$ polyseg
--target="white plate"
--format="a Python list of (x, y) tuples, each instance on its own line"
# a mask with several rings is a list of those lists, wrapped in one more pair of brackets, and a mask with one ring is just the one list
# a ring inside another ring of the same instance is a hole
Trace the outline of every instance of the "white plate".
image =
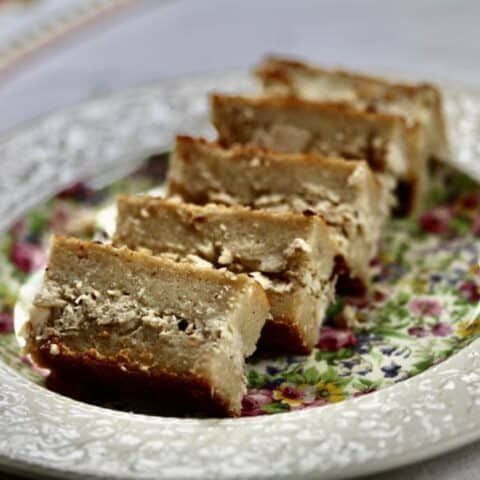
[[(31, 382), (0, 362), (0, 464), (12, 470), (50, 474), (62, 478), (110, 477), (130, 479), (211, 478), (340, 478), (362, 475), (423, 459), (468, 443), (480, 438), (480, 344), (479, 339), (450, 359), (418, 376), (372, 394), (324, 407), (262, 417), (218, 420), (205, 420), (150, 417), (113, 411), (83, 404), (53, 393)], [(135, 159), (143, 158), (148, 153), (168, 149), (176, 132), (209, 135), (213, 132), (208, 124), (206, 93), (214, 89), (240, 91), (252, 88), (246, 74), (234, 72), (181, 79), (120, 93), (52, 115), (19, 130), (0, 144), (0, 231), (40, 201), (72, 182), (95, 173), (127, 170)], [(480, 178), (480, 96), (462, 90), (446, 89), (446, 105), (450, 121), (456, 166)]]

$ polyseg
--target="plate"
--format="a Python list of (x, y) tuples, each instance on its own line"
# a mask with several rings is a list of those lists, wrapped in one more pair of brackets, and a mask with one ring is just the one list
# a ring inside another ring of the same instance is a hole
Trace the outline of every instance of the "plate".
[[(244, 417), (237, 419), (192, 419), (149, 416), (110, 409), (101, 399), (92, 399), (97, 405), (81, 403), (48, 390), (41, 385), (45, 372), (34, 369), (20, 356), (13, 334), (0, 335), (0, 464), (11, 470), (49, 474), (60, 477), (169, 478), (312, 478), (340, 478), (363, 475), (430, 457), (480, 438), (480, 311), (479, 304), (480, 200), (477, 184), (450, 168), (438, 168), (423, 214), (419, 220), (394, 221), (388, 228), (380, 255), (373, 266), (377, 279), (375, 295), (369, 300), (339, 302), (331, 308), (317, 347), (311, 357), (252, 358), (248, 367), (250, 390), (244, 401)], [(213, 136), (208, 120), (206, 94), (213, 89), (236, 92), (253, 89), (244, 72), (230, 72), (173, 80), (146, 87), (125, 91), (52, 115), (20, 129), (0, 144), (2, 171), (0, 178), (0, 248), (4, 257), (0, 267), (0, 328), (10, 330), (11, 310), (20, 295), (19, 309), (31, 294), (31, 276), (45, 262), (45, 240), (51, 230), (84, 235), (99, 234), (110, 216), (108, 206), (117, 192), (140, 192), (160, 184), (165, 175), (166, 159), (152, 154), (168, 150), (176, 133)], [(446, 86), (444, 92), (452, 142), (454, 167), (479, 180), (480, 94)], [(338, 327), (340, 322), (353, 319), (355, 328)], [(446, 189), (440, 186), (447, 176)]]

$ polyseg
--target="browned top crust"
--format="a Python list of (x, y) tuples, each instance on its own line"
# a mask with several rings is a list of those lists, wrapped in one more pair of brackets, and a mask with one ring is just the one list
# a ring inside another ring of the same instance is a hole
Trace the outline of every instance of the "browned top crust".
[[(265, 148), (253, 145), (241, 145), (237, 144), (228, 147), (228, 154), (233, 157), (244, 158), (252, 158), (256, 157), (268, 161), (286, 161), (298, 164), (315, 162), (327, 168), (336, 169), (339, 175), (344, 175), (347, 177), (357, 169), (360, 164), (362, 164), (369, 168), (368, 163), (364, 160), (358, 159), (346, 161), (344, 157), (324, 155), (317, 153), (308, 153), (280, 152)], [(193, 137), (185, 135), (176, 135), (175, 148), (184, 151), (194, 146), (202, 145), (206, 147), (221, 150), (226, 152), (225, 148), (219, 141), (209, 141), (201, 137)]]
[(360, 72), (352, 71), (348, 71), (341, 69), (329, 69), (303, 62), (299, 60), (286, 58), (278, 56), (268, 56), (254, 71), (255, 75), (263, 80), (274, 79), (286, 84), (290, 82), (288, 70), (295, 71), (314, 76), (320, 74), (330, 74), (348, 79), (354, 82), (358, 88), (362, 90), (363, 95), (383, 93), (386, 94), (391, 93), (404, 95), (413, 97), (419, 94), (429, 93), (436, 97), (440, 96), (438, 89), (435, 85), (425, 82), (416, 83), (396, 82), (388, 80), (379, 76), (368, 75)]
[(309, 231), (316, 225), (323, 229), (323, 233), (328, 236), (324, 219), (319, 215), (312, 216), (291, 211), (287, 212), (275, 212), (264, 210), (255, 210), (249, 207), (241, 205), (236, 205), (228, 206), (220, 204), (213, 204), (199, 205), (191, 203), (179, 202), (174, 199), (165, 199), (160, 197), (129, 195), (119, 195), (117, 198), (117, 205), (145, 207), (147, 214), (152, 212), (152, 214), (166, 210), (181, 212), (192, 217), (192, 222), (197, 217), (204, 215), (220, 215), (226, 218), (230, 217), (242, 220), (246, 223), (258, 220), (263, 220), (274, 226), (283, 227), (288, 231), (295, 229), (295, 231)]

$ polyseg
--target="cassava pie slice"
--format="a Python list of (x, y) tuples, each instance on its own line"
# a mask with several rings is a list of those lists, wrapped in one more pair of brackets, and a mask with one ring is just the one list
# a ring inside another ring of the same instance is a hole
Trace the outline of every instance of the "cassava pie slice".
[(320, 213), (329, 227), (330, 233), (350, 274), (341, 277), (339, 287), (344, 290), (362, 290), (369, 282), (369, 262), (376, 253), (381, 231), (389, 212), (390, 197), (364, 161), (348, 161), (338, 158), (322, 157), (315, 154), (284, 154), (252, 147), (237, 147), (226, 149), (214, 143), (188, 137), (178, 137), (172, 153), (168, 181), (168, 195), (177, 195), (185, 201), (200, 204), (212, 203), (235, 204), (274, 211), (292, 211), (309, 214)]
[(404, 116), (410, 125), (419, 124), (422, 128), (425, 138), (425, 152), (428, 157), (440, 160), (448, 158), (449, 152), (441, 93), (435, 86), (424, 83), (418, 84), (396, 83), (380, 78), (342, 70), (332, 70), (293, 60), (274, 57), (269, 57), (257, 68), (255, 73), (262, 83), (266, 94), (294, 96), (313, 101), (326, 101), (343, 102), (365, 111), (389, 113)]
[(212, 96), (212, 121), (218, 132), (220, 143), (225, 146), (240, 144), (257, 146), (282, 152), (293, 153), (315, 153), (352, 159), (365, 159), (374, 171), (390, 175), (395, 180), (398, 200), (398, 208), (401, 213), (409, 212), (418, 208), (424, 189), (426, 170), (425, 157), (423, 153), (422, 139), (418, 125), (408, 127), (405, 119), (397, 115), (364, 112), (342, 104), (313, 102), (291, 97), (256, 97), (225, 95), (216, 94)]
[(70, 238), (55, 237), (53, 241), (48, 265), (42, 289), (36, 297), (30, 319), (26, 327), (26, 350), (39, 365), (75, 377), (97, 378), (98, 382), (124, 386), (135, 391), (145, 388), (158, 399), (184, 403), (192, 411), (206, 411), (219, 415), (237, 415), (246, 387), (244, 373), (244, 356), (252, 354), (269, 310), (269, 304), (263, 289), (249, 277), (174, 262), (129, 250)]
[(236, 273), (247, 273), (264, 287), (271, 305), (271, 315), (262, 332), (260, 344), (264, 349), (285, 353), (308, 354), (317, 340), (319, 328), (334, 291), (334, 258), (336, 250), (324, 221), (318, 216), (287, 213), (275, 213), (244, 208), (213, 205), (200, 206), (146, 196), (123, 196), (118, 199), (117, 228), (113, 243), (135, 249), (145, 248), (155, 255), (165, 255), (180, 262), (208, 262), (212, 267), (225, 268)]

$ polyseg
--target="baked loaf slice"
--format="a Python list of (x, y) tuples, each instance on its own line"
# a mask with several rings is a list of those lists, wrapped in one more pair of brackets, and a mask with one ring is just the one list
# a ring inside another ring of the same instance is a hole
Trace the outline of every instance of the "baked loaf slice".
[(260, 345), (263, 349), (284, 353), (305, 354), (310, 352), (316, 342), (320, 325), (334, 292), (334, 258), (336, 250), (324, 221), (320, 217), (300, 214), (257, 211), (242, 207), (229, 207), (213, 204), (201, 206), (146, 196), (123, 197), (118, 198), (117, 228), (113, 244), (126, 246), (132, 249), (146, 248), (154, 254), (168, 257), (180, 262), (206, 262), (213, 267), (224, 268), (236, 273), (247, 273), (264, 287), (271, 305), (271, 315), (262, 332)]
[(245, 275), (236, 275), (174, 262), (125, 249), (69, 238), (55, 237), (53, 242), (43, 287), (35, 299), (30, 319), (26, 327), (26, 350), (40, 366), (77, 377), (94, 378), (103, 383), (119, 384), (135, 391), (145, 388), (159, 399), (182, 402), (191, 410), (204, 411), (218, 415), (238, 415), (245, 390), (244, 357), (252, 353), (269, 310), (269, 303), (263, 290), (256, 282)]
[(441, 93), (435, 86), (423, 83), (419, 84), (394, 83), (381, 78), (340, 70), (331, 70), (293, 60), (269, 57), (257, 68), (255, 73), (262, 83), (265, 92), (269, 94), (293, 96), (313, 101), (330, 101), (346, 103), (365, 111), (388, 113), (404, 116), (410, 125), (420, 124), (425, 136), (425, 152), (428, 157), (441, 160), (448, 158), (449, 152)]
[(252, 147), (237, 147), (225, 149), (217, 144), (187, 137), (178, 137), (171, 158), (168, 180), (168, 195), (177, 195), (185, 201), (200, 204), (213, 203), (234, 204), (273, 211), (291, 211), (313, 215), (319, 213), (326, 222), (347, 272), (339, 278), (339, 290), (362, 293), (369, 284), (369, 262), (376, 253), (382, 228), (389, 212), (390, 198), (368, 166), (364, 161), (349, 161), (339, 158), (324, 157), (314, 154), (284, 154)]
[(315, 153), (352, 159), (365, 159), (374, 171), (389, 174), (397, 184), (398, 208), (403, 213), (410, 212), (418, 207), (424, 189), (426, 166), (422, 148), (422, 139), (418, 126), (408, 127), (405, 119), (397, 115), (369, 113), (341, 104), (312, 102), (292, 97), (254, 97), (223, 95), (217, 94), (212, 96), (212, 120), (218, 132), (220, 143), (227, 147), (239, 144), (257, 146), (282, 152), (295, 153)]

